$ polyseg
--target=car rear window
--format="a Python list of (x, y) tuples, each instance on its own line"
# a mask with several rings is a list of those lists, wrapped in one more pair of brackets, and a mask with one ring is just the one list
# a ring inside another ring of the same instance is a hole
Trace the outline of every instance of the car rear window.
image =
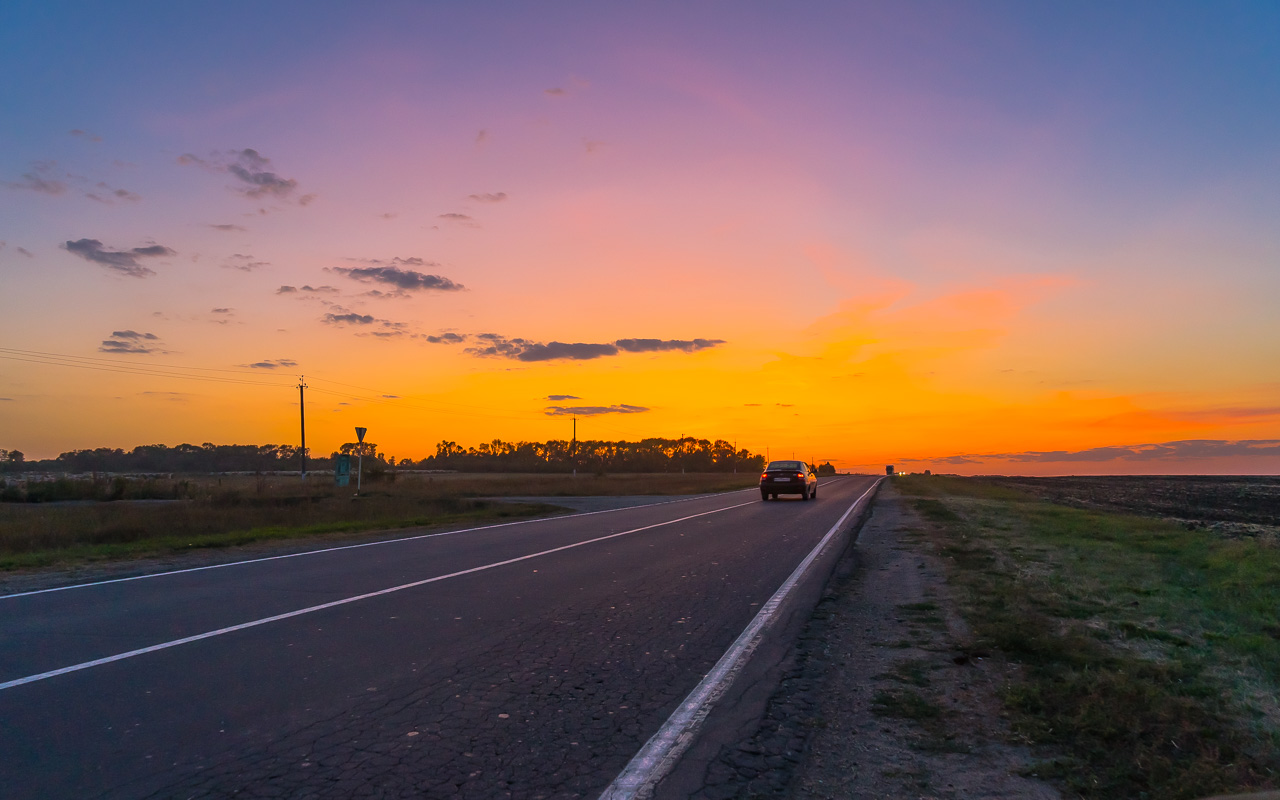
[(781, 470), (798, 471), (804, 468), (803, 462), (797, 461), (774, 461), (768, 465), (767, 470)]

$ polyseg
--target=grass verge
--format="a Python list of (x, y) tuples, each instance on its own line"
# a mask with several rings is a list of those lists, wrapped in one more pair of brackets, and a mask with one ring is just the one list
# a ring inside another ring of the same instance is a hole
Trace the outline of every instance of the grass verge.
[(967, 479), (919, 476), (895, 479), (897, 486), (931, 524), (935, 544), (949, 565), (949, 581), (961, 590), (964, 614), (975, 636), (974, 647), (999, 654), (1020, 665), (1018, 680), (1007, 687), (1003, 696), (1015, 734), (1053, 754), (1036, 772), (1054, 779), (1073, 796), (1092, 798), (1196, 798), (1218, 793), (1275, 788), (1280, 770), (1280, 631), (1275, 624), (1280, 603), (1280, 551), (1264, 542), (1231, 540), (1159, 520), (1056, 506), (1009, 488)]
[[(372, 517), (294, 525), (269, 525), (236, 529), (233, 521), (230, 530), (217, 530), (219, 519), (206, 520), (206, 527), (216, 529), (212, 532), (162, 535), (158, 533), (149, 534), (145, 527), (103, 528), (98, 535), (136, 537), (123, 541), (73, 541), (58, 547), (36, 548), (21, 552), (0, 553), (0, 571), (7, 571), (171, 554), (196, 550), (225, 548), (263, 542), (308, 539), (327, 535), (442, 525), (471, 522), (479, 523), (534, 516), (562, 510), (552, 505), (528, 503), (497, 503), (481, 501), (465, 501), (456, 510), (410, 516)], [(152, 525), (163, 524), (163, 520), (151, 520)], [(189, 514), (197, 509), (182, 509)], [(172, 514), (162, 515), (172, 519)]]
[(55, 482), (35, 486), (36, 497), (74, 500), (73, 502), (0, 502), (0, 571), (149, 556), (196, 550), (364, 531), (508, 519), (555, 512), (555, 504), (499, 502), (489, 497), (701, 494), (754, 486), (759, 476), (726, 474), (551, 475), (447, 475), (411, 477), (366, 483), (361, 496), (355, 499), (352, 487), (339, 488), (318, 479), (302, 484), (299, 479), (274, 476), (188, 476), (166, 481), (121, 478)]

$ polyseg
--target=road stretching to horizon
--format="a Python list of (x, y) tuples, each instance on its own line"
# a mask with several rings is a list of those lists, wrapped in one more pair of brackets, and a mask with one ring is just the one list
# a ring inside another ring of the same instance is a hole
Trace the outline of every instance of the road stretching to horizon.
[(574, 515), (104, 584), (0, 598), (0, 772), (4, 798), (338, 797), (594, 798), (603, 790), (738, 636), (757, 611), (874, 479), (848, 476), (823, 482), (817, 501), (761, 502), (755, 489), (599, 513)]

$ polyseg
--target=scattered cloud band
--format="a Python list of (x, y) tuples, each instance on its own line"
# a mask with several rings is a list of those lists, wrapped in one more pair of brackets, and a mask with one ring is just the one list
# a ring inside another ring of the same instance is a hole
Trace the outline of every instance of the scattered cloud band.
[(607, 414), (631, 414), (647, 412), (650, 408), (625, 404), (618, 404), (609, 406), (551, 406), (545, 409), (546, 414), (552, 416), (595, 416)]

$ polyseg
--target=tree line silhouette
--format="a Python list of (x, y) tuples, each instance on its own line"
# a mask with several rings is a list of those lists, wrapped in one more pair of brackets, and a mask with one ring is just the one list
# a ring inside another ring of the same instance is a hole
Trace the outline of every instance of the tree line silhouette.
[[(551, 440), (546, 442), (507, 442), (497, 439), (469, 448), (449, 440), (439, 442), (435, 454), (419, 460), (391, 456), (379, 451), (376, 443), (345, 443), (327, 458), (308, 453), (309, 469), (329, 469), (339, 454), (363, 455), (365, 470), (375, 472), (404, 469), (453, 470), (464, 472), (567, 472), (573, 470), (600, 472), (747, 472), (764, 468), (764, 458), (727, 441), (685, 437), (677, 439), (651, 438), (635, 442)], [(0, 450), (0, 472), (131, 473), (195, 473), (287, 471), (300, 469), (302, 451), (294, 445), (195, 445), (186, 443), (174, 446), (146, 445), (131, 449), (103, 448), (67, 451), (52, 459), (26, 460), (20, 450)]]

